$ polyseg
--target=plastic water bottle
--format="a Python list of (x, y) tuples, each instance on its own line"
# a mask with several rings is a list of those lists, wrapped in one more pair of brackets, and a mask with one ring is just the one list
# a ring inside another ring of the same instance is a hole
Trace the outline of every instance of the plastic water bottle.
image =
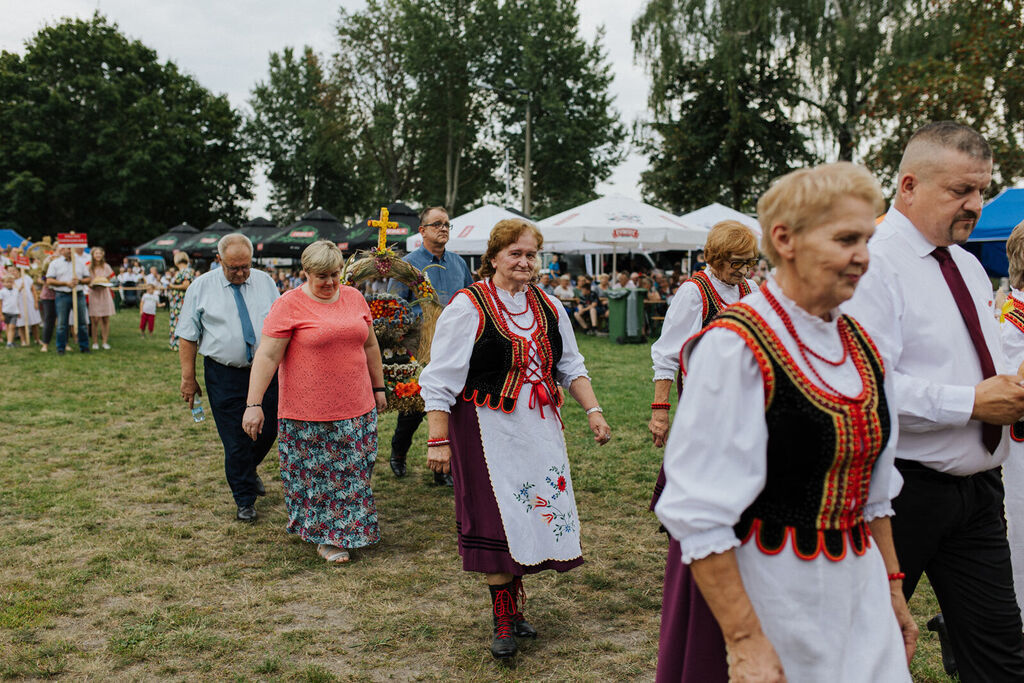
[(199, 423), (205, 420), (205, 415), (201, 399), (198, 397), (194, 397), (193, 406), (191, 411), (193, 422)]

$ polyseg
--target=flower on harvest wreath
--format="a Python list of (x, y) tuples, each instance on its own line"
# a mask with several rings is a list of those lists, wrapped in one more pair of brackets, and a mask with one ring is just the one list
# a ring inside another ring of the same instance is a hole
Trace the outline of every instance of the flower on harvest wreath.
[(412, 380), (407, 383), (396, 383), (394, 389), (395, 396), (401, 398), (419, 395), (421, 388), (416, 380)]

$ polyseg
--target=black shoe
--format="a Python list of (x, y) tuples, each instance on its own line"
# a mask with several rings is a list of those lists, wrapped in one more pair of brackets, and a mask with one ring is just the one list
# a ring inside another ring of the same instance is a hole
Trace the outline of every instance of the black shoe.
[(513, 617), (515, 609), (511, 594), (512, 582), (498, 586), (489, 586), (492, 598), (494, 625), (493, 635), (490, 649), (493, 657), (497, 659), (509, 659), (515, 656), (518, 650), (518, 645), (515, 638)]
[(928, 630), (937, 633), (940, 643), (942, 661), (943, 667), (947, 675), (951, 677), (956, 677), (958, 669), (949, 639), (948, 632), (946, 628), (943, 615), (941, 613), (931, 618), (927, 623)]
[(254, 504), (249, 504), (251, 505), (238, 506), (237, 511), (236, 518), (240, 521), (248, 523), (255, 523), (257, 519), (257, 514)]
[(407, 472), (405, 455), (400, 458), (392, 454), (390, 461), (390, 467), (396, 477), (399, 478), (406, 477)]
[(433, 476), (434, 480), (434, 484), (438, 486), (444, 486), (453, 487), (453, 479), (451, 473), (445, 473), (435, 472)]
[(520, 609), (520, 603), (525, 602), (526, 596), (522, 581), (522, 577), (516, 576), (513, 580), (513, 589), (512, 594), (514, 611), (513, 616), (514, 633), (517, 638), (536, 638), (538, 634), (536, 630), (525, 618)]
[(260, 476), (257, 473), (256, 478), (256, 492), (258, 496), (265, 496), (267, 492), (264, 484)]

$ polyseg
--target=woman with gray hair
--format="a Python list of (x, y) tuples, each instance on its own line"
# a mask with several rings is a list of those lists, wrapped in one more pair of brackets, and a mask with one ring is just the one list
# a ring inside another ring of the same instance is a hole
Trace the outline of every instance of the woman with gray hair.
[[(666, 446), (664, 465), (667, 483), (654, 511), (673, 538), (724, 638), (724, 655), (660, 680), (722, 681), (726, 680), (888, 682), (911, 681), (908, 668), (918, 631), (899, 586), (903, 576), (893, 544), (889, 517), (900, 480), (894, 464), (897, 422), (887, 400), (894, 383), (864, 328), (837, 308), (852, 296), (869, 263), (868, 242), (884, 200), (877, 182), (866, 169), (844, 162), (795, 171), (777, 180), (758, 202), (758, 216), (763, 232), (762, 250), (778, 269), (766, 286), (728, 307), (683, 346), (681, 356), (686, 382)], [(677, 643), (712, 624), (678, 620), (680, 631), (660, 635)], [(673, 656), (662, 647), (660, 657)]]
[(368, 305), (357, 289), (339, 284), (343, 257), (335, 243), (322, 239), (306, 247), (300, 259), (308, 280), (300, 287), (286, 292), (275, 302), (263, 325), (262, 339), (254, 359), (242, 429), (255, 441), (263, 427), (264, 416), (260, 404), (275, 372), (279, 373), (278, 437), (281, 475), (289, 517), (287, 531), (318, 545), (318, 552), (328, 563), (344, 563), (350, 560), (349, 550), (379, 542), (378, 521), (370, 481), (377, 451), (377, 413), (386, 406), (382, 361)]

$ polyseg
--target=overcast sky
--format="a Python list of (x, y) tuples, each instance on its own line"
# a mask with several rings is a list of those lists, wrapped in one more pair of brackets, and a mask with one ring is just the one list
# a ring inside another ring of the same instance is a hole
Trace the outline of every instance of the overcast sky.
[[(291, 46), (310, 45), (317, 51), (328, 55), (334, 51), (333, 29), (339, 5), (355, 11), (364, 6), (363, 0), (291, 0), (287, 2), (265, 0), (0, 0), (0, 49), (22, 53), (25, 41), (45, 25), (66, 16), (88, 17), (98, 10), (119, 25), (122, 32), (156, 50), (161, 60), (171, 60), (213, 92), (226, 93), (236, 107), (245, 107), (251, 86), (266, 76), (269, 53)], [(627, 126), (646, 110), (647, 79), (642, 69), (634, 64), (629, 29), (641, 3), (621, 0), (578, 0), (583, 36), (590, 42), (600, 25), (605, 27), (604, 45), (615, 76), (612, 88), (616, 107)], [(624, 163), (614, 170), (608, 182), (597, 187), (600, 194), (617, 193), (639, 199), (639, 175), (645, 166), (645, 160), (632, 152)], [(251, 215), (265, 214), (267, 191), (264, 180), (259, 177)]]

